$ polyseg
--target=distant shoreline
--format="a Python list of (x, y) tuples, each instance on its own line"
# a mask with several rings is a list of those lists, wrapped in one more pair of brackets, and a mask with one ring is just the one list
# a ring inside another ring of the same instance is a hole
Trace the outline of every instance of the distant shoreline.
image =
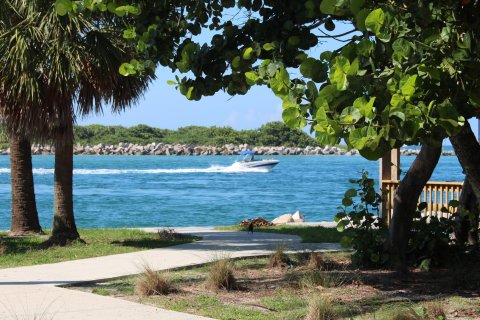
[[(129, 143), (122, 143), (114, 145), (102, 144), (91, 146), (84, 146), (78, 145), (74, 147), (74, 155), (113, 155), (125, 156), (127, 155), (138, 156), (226, 156), (239, 155), (242, 150), (246, 150), (249, 146), (245, 144), (238, 145), (228, 144), (221, 146), (199, 146), (188, 144), (174, 144), (152, 143), (146, 145), (142, 145)], [(353, 156), (359, 155), (357, 150), (349, 150), (335, 146), (327, 146), (323, 147), (315, 146), (308, 146), (304, 148), (298, 147), (272, 146), (253, 147), (257, 155), (265, 155), (269, 156), (274, 155), (320, 155)], [(39, 145), (32, 145), (32, 155), (53, 155), (55, 151), (54, 147)], [(401, 150), (401, 155), (406, 156), (411, 156), (418, 155), (420, 149), (410, 149), (406, 148)], [(442, 152), (442, 156), (455, 156), (454, 151), (446, 150)], [(0, 155), (9, 155), (11, 149), (0, 149)]]

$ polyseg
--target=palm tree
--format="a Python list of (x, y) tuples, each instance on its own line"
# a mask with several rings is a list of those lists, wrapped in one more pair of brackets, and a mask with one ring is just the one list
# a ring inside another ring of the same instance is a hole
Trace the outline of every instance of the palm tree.
[[(73, 169), (73, 126), (75, 114), (84, 115), (93, 112), (100, 113), (106, 103), (111, 104), (113, 111), (120, 111), (136, 102), (147, 87), (153, 75), (141, 77), (123, 77), (117, 72), (121, 63), (129, 60), (134, 52), (134, 48), (123, 41), (122, 34), (126, 22), (122, 19), (94, 15), (87, 18), (81, 15), (61, 17), (56, 14), (51, 1), (39, 1), (13, 0), (4, 2), (19, 19), (17, 23), (0, 36), (0, 61), (5, 60), (6, 66), (0, 69), (0, 84), (17, 83), (19, 88), (2, 87), (4, 98), (0, 102), (0, 115), (7, 124), (10, 132), (27, 132), (34, 136), (47, 137), (55, 142), (54, 207), (53, 227), (49, 243), (63, 245), (79, 238), (74, 218), (72, 185)], [(19, 69), (20, 60), (28, 66), (15, 73), (7, 72)], [(20, 52), (19, 56), (11, 56), (11, 52)]]
[(33, 174), (32, 169), (31, 144), (29, 139), (21, 136), (17, 137), (13, 136), (9, 140), (10, 150), (11, 184), (12, 196), (12, 209), (10, 235), (15, 236), (19, 236), (29, 234), (43, 233), (39, 221), (35, 198)]
[[(0, 51), (2, 51), (0, 69), (0, 110), (9, 105), (12, 110), (20, 110), (22, 104), (29, 104), (35, 100), (38, 90), (34, 81), (28, 81), (29, 77), (33, 75), (34, 63), (26, 54), (26, 44), (23, 38), (16, 32), (18, 44), (16, 52), (10, 52), (10, 56), (5, 55), (8, 51), (7, 40), (9, 40), (7, 33), (14, 24), (22, 24), (24, 16), (13, 12), (9, 2), (2, 1), (0, 13)], [(12, 130), (4, 134), (9, 137), (10, 151), (12, 200), (11, 235), (21, 235), (41, 232), (35, 199), (30, 147), (30, 141), (25, 132), (17, 130)], [(27, 127), (30, 122), (23, 113), (17, 111), (14, 115), (18, 122)], [(21, 92), (26, 93), (23, 101), (12, 95), (13, 90), (17, 90), (16, 94), (20, 96)], [(12, 55), (25, 58), (9, 64), (8, 62), (13, 62)], [(4, 114), (0, 119), (3, 124), (8, 124)], [(3, 77), (7, 74), (12, 76), (9, 78)], [(10, 114), (7, 118), (12, 118)]]

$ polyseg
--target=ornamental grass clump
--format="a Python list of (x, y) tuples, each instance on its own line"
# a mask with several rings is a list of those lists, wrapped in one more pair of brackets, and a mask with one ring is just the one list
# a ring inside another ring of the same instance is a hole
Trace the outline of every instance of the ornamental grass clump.
[(286, 255), (285, 250), (285, 246), (281, 245), (283, 246), (278, 246), (274, 252), (270, 255), (269, 260), (269, 267), (285, 267), (292, 263), (291, 262), (290, 258)]
[(427, 302), (423, 304), (424, 318), (426, 320), (445, 320), (446, 318), (446, 311), (441, 301), (437, 300), (433, 301)]
[(310, 303), (308, 307), (308, 312), (305, 320), (334, 320), (339, 318), (338, 312), (332, 302), (329, 300), (320, 296), (314, 296)]
[(307, 263), (307, 267), (310, 269), (321, 269), (324, 267), (325, 263), (325, 261), (320, 253), (316, 252), (311, 252)]
[(222, 259), (218, 260), (211, 263), (206, 279), (206, 285), (208, 289), (215, 290), (223, 289), (226, 290), (233, 290), (237, 288), (237, 284), (236, 280), (234, 276), (234, 265), (232, 260), (227, 258)]
[(137, 279), (135, 287), (135, 291), (138, 295), (143, 296), (162, 295), (166, 295), (175, 292), (176, 290), (169, 275), (165, 272), (158, 272), (146, 266), (143, 273)]

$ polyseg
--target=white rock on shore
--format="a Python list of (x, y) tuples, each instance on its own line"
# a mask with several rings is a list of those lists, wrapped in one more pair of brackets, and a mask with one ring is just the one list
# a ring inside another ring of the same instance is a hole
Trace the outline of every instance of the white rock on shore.
[(305, 217), (302, 212), (299, 211), (301, 210), (298, 210), (292, 215), (292, 220), (293, 218), (294, 222), (305, 222)]
[(289, 213), (288, 213), (280, 216), (271, 221), (273, 224), (277, 225), (281, 224), (285, 224), (289, 223), (294, 222), (293, 215)]

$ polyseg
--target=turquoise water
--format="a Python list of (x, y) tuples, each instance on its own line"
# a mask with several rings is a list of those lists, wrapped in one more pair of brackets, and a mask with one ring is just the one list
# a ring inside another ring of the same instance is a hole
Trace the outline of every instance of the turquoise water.
[[(281, 163), (270, 172), (243, 171), (232, 165), (237, 157), (221, 156), (176, 157), (136, 156), (75, 156), (74, 161), (74, 206), (78, 227), (194, 226), (229, 225), (245, 219), (260, 216), (271, 219), (283, 213), (301, 210), (309, 221), (332, 220), (343, 194), (350, 187), (348, 179), (359, 177), (362, 169), (369, 171), (374, 178), (378, 178), (378, 162), (371, 162), (357, 156), (275, 156)], [(36, 195), (41, 224), (45, 229), (51, 226), (53, 194), (53, 156), (35, 156), (33, 160)], [(9, 161), (8, 156), (0, 156), (0, 230), (9, 228), (11, 207)], [(463, 175), (456, 157), (442, 157), (432, 179), (438, 181), (463, 181)], [(402, 157), (402, 171), (406, 170), (415, 157)]]

